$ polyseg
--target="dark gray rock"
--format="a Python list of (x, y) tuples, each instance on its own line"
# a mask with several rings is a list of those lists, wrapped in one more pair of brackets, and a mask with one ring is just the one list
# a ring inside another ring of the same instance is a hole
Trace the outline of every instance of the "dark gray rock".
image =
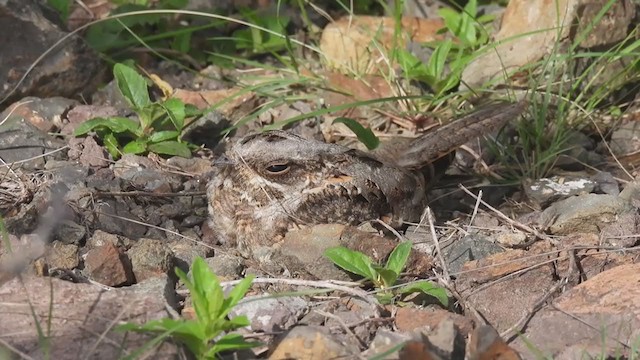
[[(0, 0), (0, 26), (3, 30), (0, 34), (3, 61), (0, 62), (0, 103), (17, 99), (28, 95), (43, 97), (59, 96), (74, 97), (82, 94), (89, 95), (100, 81), (102, 66), (97, 54), (90, 49), (79, 35), (74, 35), (55, 48), (37, 64), (22, 83), (19, 82), (33, 62), (59, 40), (68, 34), (62, 28), (58, 15), (40, 2), (35, 0)], [(16, 91), (11, 92), (16, 86)]]
[(467, 261), (482, 259), (490, 255), (504, 251), (500, 246), (481, 236), (471, 234), (473, 235), (468, 235), (457, 241), (453, 242), (448, 248), (444, 249), (444, 257), (450, 272), (455, 273), (459, 272)]
[[(44, 169), (45, 161), (61, 154), (43, 157), (42, 155), (62, 147), (65, 145), (62, 141), (56, 139), (39, 129), (23, 118), (18, 116), (10, 116), (0, 126), (0, 157), (6, 163), (20, 162), (20, 164), (24, 169), (31, 170), (40, 170)], [(31, 160), (22, 162), (22, 160), (32, 159)]]
[(243, 263), (243, 258), (224, 251), (216, 250), (214, 256), (205, 260), (211, 270), (219, 277), (231, 280), (236, 279), (241, 275), (244, 268)]
[(66, 220), (62, 220), (56, 227), (54, 233), (54, 237), (58, 240), (65, 244), (72, 244), (79, 245), (84, 238), (86, 234), (86, 228), (72, 221)]
[(71, 108), (77, 104), (77, 101), (56, 96), (57, 97), (46, 98), (28, 97), (21, 99), (7, 108), (4, 112), (0, 113), (0, 119), (4, 119), (10, 116), (23, 118), (43, 132), (53, 132), (56, 128), (60, 128), (64, 114)]

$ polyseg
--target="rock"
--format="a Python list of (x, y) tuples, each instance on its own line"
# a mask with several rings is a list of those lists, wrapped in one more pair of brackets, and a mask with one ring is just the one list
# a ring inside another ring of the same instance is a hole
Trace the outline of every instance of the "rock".
[[(353, 16), (346, 16), (326, 26), (322, 32), (320, 43), (320, 48), (329, 66), (341, 70), (355, 72), (359, 74), (372, 73), (379, 73), (382, 69), (370, 64), (376, 64), (379, 58), (388, 56), (381, 53), (379, 47), (389, 50), (393, 43), (395, 28), (395, 19), (391, 17)], [(404, 38), (400, 40), (408, 44), (409, 41), (423, 43), (434, 41), (442, 37), (436, 32), (444, 26), (444, 22), (440, 19), (421, 19), (413, 17), (403, 17), (401, 21), (402, 25), (401, 33)]]
[(182, 184), (179, 176), (167, 173), (166, 171), (162, 171), (147, 169), (131, 168), (121, 173), (118, 177), (130, 184), (135, 190), (158, 193), (167, 193), (179, 191)]
[(133, 246), (126, 252), (131, 262), (133, 273), (137, 282), (141, 282), (147, 279), (167, 274), (172, 274), (174, 266), (174, 259), (172, 251), (164, 241), (156, 240), (147, 238), (143, 238), (134, 242)]
[(99, 247), (104, 246), (108, 244), (116, 245), (117, 246), (121, 245), (121, 241), (117, 235), (108, 233), (101, 230), (96, 230), (90, 238), (86, 241), (86, 247), (90, 249)]
[(70, 108), (78, 103), (77, 101), (60, 97), (55, 97), (42, 99), (34, 97), (26, 97), (11, 105), (4, 111), (0, 115), (0, 119), (8, 118), (9, 116), (23, 118), (33, 125), (41, 131), (47, 133), (52, 132), (61, 126), (63, 114)]
[(386, 330), (387, 329), (379, 329), (376, 333), (369, 347), (364, 355), (370, 358), (380, 354), (387, 354), (390, 350), (392, 352), (383, 358), (387, 360), (400, 360), (399, 351), (393, 351), (398, 345), (411, 340), (411, 335), (405, 333)]
[(436, 329), (442, 322), (451, 320), (453, 325), (456, 327), (458, 332), (465, 338), (470, 335), (474, 327), (473, 321), (469, 318), (441, 309), (430, 309), (410, 307), (398, 307), (395, 317), (395, 324), (399, 332), (407, 333), (421, 329)]
[(56, 227), (54, 233), (55, 238), (63, 243), (68, 244), (72, 244), (79, 245), (84, 238), (86, 234), (86, 228), (72, 221), (66, 220), (62, 220)]
[[(105, 199), (95, 205), (96, 217), (93, 226), (97, 229), (110, 233), (120, 235), (130, 239), (136, 239), (140, 238), (145, 234), (147, 230), (146, 226), (141, 224), (142, 220), (134, 216), (128, 209), (127, 204), (120, 200)], [(129, 219), (134, 221), (127, 221)]]
[(50, 269), (72, 270), (78, 267), (80, 262), (79, 249), (77, 245), (64, 243), (59, 241), (54, 241), (49, 248), (49, 252), (46, 255), (46, 263)]
[(453, 274), (458, 273), (467, 261), (478, 260), (499, 252), (504, 250), (499, 246), (485, 238), (478, 235), (468, 235), (457, 241), (453, 242), (448, 248), (444, 249), (443, 254), (449, 270)]
[[(490, 323), (500, 331), (506, 330), (522, 318), (541, 296), (555, 285), (556, 270), (551, 263), (540, 266), (541, 259), (547, 259), (552, 248), (550, 244), (540, 241), (532, 245), (528, 251), (520, 250), (509, 250), (491, 255), (482, 259), (467, 262), (461, 272), (457, 277), (456, 288), (462, 297)], [(530, 271), (524, 271), (532, 267)]]
[[(24, 275), (21, 279), (15, 279), (0, 287), (0, 330), (5, 341), (30, 358), (43, 358), (42, 341), (39, 337), (31, 307), (40, 323), (50, 333), (48, 355), (51, 359), (70, 360), (80, 357), (103, 359), (115, 359), (123, 356), (123, 351), (132, 352), (144, 346), (157, 335), (152, 334), (122, 333), (114, 330), (114, 321), (142, 324), (147, 321), (166, 317), (165, 302), (175, 306), (175, 301), (166, 295), (173, 293), (174, 284), (165, 278), (152, 284), (141, 284), (128, 288), (114, 289), (107, 291), (98, 286), (87, 284), (77, 284), (53, 278), (43, 278)], [(159, 346), (147, 349), (149, 355), (155, 359), (174, 359), (178, 357), (178, 348), (167, 341)]]
[(166, 164), (169, 166), (173, 166), (185, 172), (196, 175), (203, 175), (208, 173), (213, 170), (213, 162), (208, 159), (198, 158), (185, 158), (176, 156), (171, 158), (167, 159)]
[(527, 235), (524, 233), (519, 231), (505, 230), (500, 232), (494, 236), (496, 242), (501, 245), (505, 246), (512, 247), (524, 244), (527, 240)]
[[(500, 43), (494, 49), (478, 57), (465, 68), (462, 75), (462, 85), (471, 89), (478, 87), (490, 80), (503, 77), (512, 71), (543, 58), (557, 49), (559, 44), (576, 40), (570, 38), (582, 33), (574, 27), (576, 23), (582, 29), (592, 25), (597, 13), (607, 4), (607, 0), (560, 0), (556, 2), (544, 0), (511, 0), (508, 4), (503, 16), (500, 30), (494, 35), (494, 41)], [(635, 6), (631, 0), (617, 1), (595, 25), (585, 38), (581, 39), (580, 46), (584, 48), (595, 46), (610, 46), (625, 38), (629, 33), (629, 25), (635, 15)], [(611, 76), (601, 78), (610, 80)]]
[(181, 238), (181, 240), (169, 242), (168, 245), (174, 255), (175, 265), (181, 269), (186, 273), (188, 273), (191, 266), (196, 257), (200, 257), (206, 259), (211, 256), (213, 256), (213, 248), (200, 244), (194, 244)]
[(598, 233), (602, 227), (615, 221), (617, 217), (627, 212), (632, 211), (631, 205), (623, 198), (610, 195), (598, 194), (584, 194), (586, 195), (575, 196), (555, 203), (543, 212), (541, 218), (541, 224), (549, 224), (549, 231), (555, 235), (566, 235), (579, 232), (591, 232)]
[[(98, 57), (77, 34), (71, 37), (55, 48), (37, 64), (22, 83), (19, 82), (33, 62), (59, 40), (68, 34), (61, 30), (58, 15), (39, 2), (31, 0), (1, 0), (0, 5), (0, 28), (5, 29), (1, 41), (3, 45), (3, 57), (4, 61), (0, 62), (0, 95), (0, 103), (9, 100), (29, 96), (47, 97), (54, 96), (74, 97), (83, 94), (88, 95), (100, 81), (101, 63)], [(12, 91), (17, 86), (16, 91)]]
[(640, 224), (640, 216), (635, 212), (628, 212), (619, 216), (616, 221), (603, 227), (600, 232), (600, 237), (604, 242), (609, 244), (614, 247), (626, 248), (635, 246), (635, 244), (639, 241), (638, 236), (638, 224)]
[(620, 190), (619, 185), (617, 181), (611, 173), (602, 171), (598, 171), (595, 175), (593, 175), (591, 179), (596, 183), (598, 189), (603, 193), (616, 196), (620, 195)]
[(88, 135), (87, 137), (79, 138), (72, 137), (69, 141), (69, 147), (68, 156), (70, 160), (78, 160), (83, 166), (94, 168), (103, 168), (110, 165), (109, 156), (107, 152), (103, 146), (98, 145), (94, 138)]
[(611, 135), (609, 145), (613, 154), (618, 157), (622, 157), (639, 152), (640, 150), (640, 124), (636, 121), (624, 121), (616, 126)]
[(250, 329), (256, 332), (262, 332), (271, 333), (285, 330), (296, 324), (299, 318), (307, 311), (309, 304), (299, 297), (289, 297), (269, 298), (253, 299), (249, 297), (237, 305), (231, 310), (230, 315), (232, 317), (244, 315), (248, 318), (251, 324)]
[[(640, 286), (640, 264), (636, 263), (618, 266), (603, 272), (574, 287), (554, 300), (553, 307), (548, 307), (535, 314), (528, 324), (522, 337), (538, 351), (547, 354), (555, 354), (569, 347), (592, 348), (597, 345), (600, 349), (607, 349), (607, 353), (599, 352), (598, 357), (606, 358), (623, 356), (629, 350), (619, 343), (639, 338), (636, 329), (640, 328)], [(512, 346), (526, 356), (536, 356), (530, 352), (531, 347), (518, 337)]]
[[(583, 48), (603, 47), (617, 43), (625, 39), (629, 32), (629, 27), (636, 15), (637, 2), (630, 0), (622, 0), (613, 2), (607, 12), (602, 15), (598, 14), (609, 4), (608, 0), (590, 0), (581, 2), (581, 7), (579, 11), (580, 19), (576, 31), (577, 34), (585, 34), (579, 45)], [(599, 21), (594, 21), (599, 18)]]
[(594, 181), (584, 178), (569, 176), (555, 176), (551, 178), (543, 178), (536, 180), (531, 183), (524, 186), (524, 190), (527, 197), (538, 205), (543, 208), (553, 202), (573, 196), (578, 195), (591, 193), (594, 189), (596, 185)]
[(120, 286), (134, 283), (135, 279), (131, 268), (131, 264), (128, 258), (113, 244), (108, 243), (102, 246), (94, 248), (88, 251), (84, 260), (86, 274), (92, 279), (102, 284), (109, 286)]
[(348, 358), (354, 357), (358, 354), (352, 350), (358, 348), (344, 346), (339, 340), (328, 334), (326, 328), (314, 326), (297, 326), (286, 332), (279, 340), (269, 355), (268, 359), (273, 360), (298, 359), (325, 359)]
[(241, 275), (244, 268), (243, 263), (243, 258), (223, 251), (217, 250), (214, 256), (209, 258), (205, 259), (211, 270), (220, 278), (230, 280), (237, 279)]
[[(56, 154), (48, 156), (42, 156), (43, 154), (64, 146), (62, 141), (55, 139), (39, 129), (23, 118), (18, 116), (11, 116), (4, 121), (0, 121), (0, 157), (6, 163), (20, 162), (20, 166), (26, 170), (42, 170), (46, 161), (61, 154)], [(29, 159), (28, 161), (22, 161)]]

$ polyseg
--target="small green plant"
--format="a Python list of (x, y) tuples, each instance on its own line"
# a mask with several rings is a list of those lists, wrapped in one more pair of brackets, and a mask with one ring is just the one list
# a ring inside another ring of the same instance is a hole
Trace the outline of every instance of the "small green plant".
[(76, 128), (74, 135), (79, 136), (85, 135), (91, 131), (95, 131), (113, 158), (117, 158), (123, 153), (140, 154), (151, 152), (167, 155), (190, 157), (191, 153), (189, 145), (180, 139), (184, 126), (185, 117), (197, 115), (199, 111), (193, 106), (185, 105), (181, 100), (174, 98), (152, 102), (149, 96), (147, 80), (130, 67), (123, 64), (115, 64), (113, 73), (120, 91), (138, 117), (138, 121), (123, 117), (95, 118), (87, 121)]
[(250, 324), (246, 316), (238, 316), (228, 319), (228, 315), (233, 308), (244, 296), (252, 284), (253, 276), (246, 277), (232, 289), (226, 297), (218, 279), (202, 258), (198, 257), (194, 260), (191, 271), (192, 279), (188, 278), (184, 272), (177, 268), (175, 272), (189, 290), (196, 316), (194, 320), (168, 318), (150, 321), (142, 325), (128, 323), (117, 327), (121, 331), (132, 331), (148, 333), (159, 333), (165, 337), (170, 336), (184, 345), (199, 359), (215, 359), (217, 354), (223, 351), (231, 351), (251, 348), (259, 344), (255, 342), (248, 342), (239, 334), (227, 333)]
[(407, 78), (419, 80), (429, 85), (438, 98), (448, 91), (452, 89), (459, 83), (463, 71), (476, 55), (477, 50), (488, 42), (489, 36), (482, 28), (484, 24), (492, 20), (492, 16), (477, 16), (477, 0), (470, 0), (460, 12), (446, 7), (439, 10), (439, 14), (443, 19), (446, 25), (442, 32), (448, 32), (457, 40), (447, 39), (427, 44), (434, 49), (428, 62), (424, 62), (406, 49), (398, 49), (396, 53), (397, 60)]
[(366, 255), (360, 252), (351, 250), (341, 246), (328, 249), (323, 254), (328, 258), (336, 265), (345, 270), (363, 277), (368, 280), (372, 281), (375, 288), (382, 290), (377, 294), (378, 300), (382, 303), (390, 303), (396, 295), (409, 294), (419, 292), (435, 298), (444, 306), (448, 306), (448, 297), (444, 288), (438, 286), (432, 282), (426, 281), (421, 281), (398, 287), (394, 287), (401, 273), (405, 266), (411, 251), (411, 241), (405, 241), (396, 246), (389, 256), (385, 266), (374, 264), (372, 259)]

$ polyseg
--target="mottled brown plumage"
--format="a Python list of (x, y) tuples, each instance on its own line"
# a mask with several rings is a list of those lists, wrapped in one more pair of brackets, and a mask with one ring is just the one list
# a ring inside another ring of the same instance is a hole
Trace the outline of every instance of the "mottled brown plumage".
[(217, 162), (216, 171), (207, 188), (211, 227), (221, 243), (236, 244), (244, 254), (251, 254), (254, 246), (269, 246), (278, 242), (289, 229), (310, 224), (333, 223), (356, 225), (369, 220), (381, 219), (394, 227), (400, 227), (405, 222), (417, 222), (427, 204), (426, 192), (432, 171), (426, 171), (432, 163), (472, 139), (497, 129), (507, 121), (523, 113), (524, 103), (495, 106), (464, 117), (431, 133), (426, 134), (413, 140), (395, 161), (380, 159), (371, 154), (338, 145), (305, 139), (284, 131), (273, 131), (248, 136), (233, 144)]

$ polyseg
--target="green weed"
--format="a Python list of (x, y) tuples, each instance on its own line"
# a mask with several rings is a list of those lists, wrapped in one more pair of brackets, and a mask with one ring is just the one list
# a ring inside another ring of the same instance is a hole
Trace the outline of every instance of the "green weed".
[(190, 105), (185, 105), (181, 100), (174, 98), (152, 102), (149, 95), (147, 80), (130, 67), (123, 64), (115, 64), (113, 72), (119, 90), (138, 117), (138, 121), (123, 117), (95, 118), (87, 121), (76, 128), (74, 136), (82, 136), (94, 130), (113, 158), (117, 158), (123, 153), (140, 154), (151, 152), (166, 155), (191, 157), (191, 150), (188, 144), (180, 140), (185, 123), (185, 118), (199, 115), (200, 111)]
[[(240, 316), (228, 318), (230, 312), (244, 296), (252, 284), (253, 276), (246, 277), (225, 296), (219, 281), (203, 259), (198, 257), (194, 260), (191, 271), (191, 279), (182, 271), (176, 267), (175, 272), (189, 290), (196, 316), (194, 320), (168, 318), (150, 321), (142, 325), (127, 323), (118, 327), (118, 331), (130, 331), (159, 334), (158, 338), (154, 339), (155, 344), (167, 337), (171, 337), (188, 348), (197, 359), (216, 359), (219, 353), (225, 351), (234, 351), (251, 348), (258, 345), (258, 343), (245, 341), (242, 335), (228, 332), (250, 325), (246, 316)], [(136, 353), (130, 357), (134, 358), (140, 354)]]
[(328, 258), (336, 265), (341, 268), (352, 273), (360, 276), (372, 282), (374, 287), (381, 290), (377, 295), (378, 299), (381, 303), (390, 303), (397, 295), (410, 294), (419, 292), (435, 298), (444, 306), (448, 306), (448, 297), (445, 289), (429, 281), (421, 281), (398, 287), (395, 286), (398, 279), (408, 260), (411, 250), (412, 243), (408, 241), (400, 243), (391, 253), (385, 265), (383, 266), (374, 264), (372, 259), (366, 255), (360, 252), (351, 250), (343, 246), (327, 249), (324, 254)]

